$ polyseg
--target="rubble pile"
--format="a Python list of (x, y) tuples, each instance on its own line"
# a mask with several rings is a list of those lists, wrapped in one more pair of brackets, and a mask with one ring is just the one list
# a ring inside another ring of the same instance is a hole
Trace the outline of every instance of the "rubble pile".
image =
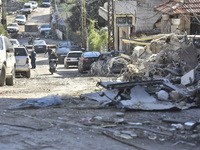
[[(129, 109), (140, 110), (155, 110), (178, 109), (180, 110), (190, 108), (200, 104), (200, 97), (199, 99), (200, 91), (199, 85), (200, 75), (200, 66), (198, 63), (199, 51), (187, 37), (188, 36), (184, 36), (180, 40), (174, 33), (169, 35), (152, 41), (150, 46), (142, 47), (137, 47), (135, 48), (132, 56), (131, 63), (126, 66), (126, 70), (121, 74), (122, 76), (117, 80), (121, 82), (99, 82), (98, 85), (100, 85), (108, 90), (107, 94), (103, 93), (104, 98), (107, 103), (113, 103), (117, 105), (117, 107)], [(98, 93), (95, 99), (103, 99), (98, 97)], [(95, 96), (83, 95), (87, 97), (91, 97)], [(113, 95), (110, 98), (109, 95)], [(108, 94), (109, 92), (113, 94)]]
[[(133, 77), (132, 74), (135, 73), (143, 79), (149, 80), (154, 78), (155, 75), (159, 75), (159, 76), (170, 80), (170, 82), (175, 83), (180, 82), (181, 77), (196, 67), (197, 67), (198, 63), (199, 51), (193, 44), (192, 42), (188, 42), (187, 40), (179, 40), (176, 35), (173, 34), (168, 37), (163, 38), (155, 40), (152, 41), (150, 46), (147, 46), (138, 50), (136, 46), (133, 53), (132, 67), (130, 64), (127, 68), (128, 68), (126, 73), (124, 73), (125, 77), (125, 78), (121, 80), (126, 81), (134, 81), (134, 79), (126, 77), (127, 76)], [(131, 70), (130, 72), (130, 65), (131, 67), (132, 68), (137, 68), (134, 73), (132, 69)], [(131, 74), (131, 75), (127, 75), (127, 74)]]
[(91, 74), (96, 75), (107, 75), (112, 74), (119, 73), (123, 70), (122, 69), (126, 68), (127, 64), (128, 66), (129, 61), (125, 58), (121, 57), (117, 51), (114, 51), (110, 52), (101, 54), (97, 62), (92, 63), (91, 68)]
[[(130, 59), (127, 59), (128, 64), (121, 75), (116, 82), (98, 82), (96, 86), (101, 86), (107, 90), (92, 93), (84, 94), (80, 97), (98, 101), (101, 106), (113, 106), (125, 110), (166, 111), (178, 111), (191, 108), (195, 108), (200, 106), (200, 67), (199, 58), (200, 50), (194, 45), (193, 41), (190, 41), (185, 35), (180, 39), (177, 35), (172, 34), (165, 37), (158, 39), (152, 41), (150, 46), (142, 47), (136, 47)], [(176, 142), (171, 146), (174, 147), (181, 143), (193, 147), (199, 142), (200, 132), (200, 123), (199, 118), (189, 120), (188, 118), (184, 121), (167, 117), (163, 115), (160, 119), (160, 125), (157, 121), (155, 124), (146, 124), (146, 122), (137, 122), (125, 121), (123, 117), (122, 117), (115, 122), (119, 127), (121, 124), (126, 125), (120, 130), (114, 131), (109, 134), (114, 138), (119, 137), (128, 140), (138, 138), (147, 138), (154, 141), (158, 140), (161, 142), (171, 140)], [(135, 131), (132, 133), (130, 135), (130, 131)], [(149, 125), (152, 129), (148, 128)], [(127, 128), (126, 132), (123, 131)]]

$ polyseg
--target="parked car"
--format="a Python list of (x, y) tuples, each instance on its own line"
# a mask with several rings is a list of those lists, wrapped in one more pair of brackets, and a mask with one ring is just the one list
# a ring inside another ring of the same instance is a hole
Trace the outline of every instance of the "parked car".
[(65, 47), (57, 49), (56, 53), (58, 57), (58, 63), (64, 64), (62, 63), (64, 63), (64, 59), (67, 55), (67, 53), (71, 50), (68, 48)]
[(15, 22), (19, 23), (17, 24), (20, 25), (25, 25), (26, 23), (26, 19), (27, 19), (25, 15), (17, 15), (15, 19)]
[(5, 84), (5, 80), (7, 85), (14, 85), (15, 83), (15, 69), (16, 63), (14, 53), (14, 49), (11, 43), (7, 37), (5, 36), (0, 35), (0, 86), (3, 86)]
[(9, 40), (13, 46), (13, 47), (17, 47), (21, 45), (20, 44), (18, 40), (16, 39), (9, 39)]
[(59, 48), (66, 47), (70, 47), (71, 46), (71, 42), (69, 41), (60, 41), (57, 46)]
[(36, 9), (38, 7), (38, 3), (35, 1), (30, 1), (28, 2), (33, 4), (32, 5), (33, 9)]
[(47, 48), (47, 44), (46, 44), (45, 40), (34, 40), (33, 44), (34, 50), (35, 48), (36, 53), (44, 53), (45, 52)]
[(31, 67), (30, 63), (30, 59), (27, 51), (25, 47), (15, 47), (15, 49), (14, 47), (15, 51), (16, 67), (16, 73), (21, 73), (28, 78), (30, 78), (30, 73), (31, 73), (30, 69)]
[(64, 67), (68, 68), (69, 66), (73, 65), (74, 66), (78, 66), (78, 61), (81, 56), (83, 52), (79, 51), (70, 51), (66, 54), (68, 55), (64, 58)]
[(32, 10), (33, 12), (33, 7), (32, 3), (26, 2), (26, 4), (25, 2), (21, 11), (23, 14), (31, 14)]
[(9, 24), (8, 24), (7, 28), (7, 32), (10, 33), (18, 33), (19, 32), (19, 28), (17, 23), (11, 23)]
[(83, 51), (81, 47), (77, 45), (71, 45), (70, 47), (70, 51)]
[(40, 33), (41, 35), (45, 35), (45, 32), (51, 32), (51, 28), (49, 24), (42, 24), (40, 28)]
[(91, 69), (91, 64), (95, 61), (97, 61), (98, 56), (99, 58), (100, 52), (84, 52), (81, 56), (78, 62), (78, 70), (80, 73), (84, 73), (83, 72)]
[(51, 0), (43, 0), (42, 5), (44, 7), (50, 7), (51, 3)]

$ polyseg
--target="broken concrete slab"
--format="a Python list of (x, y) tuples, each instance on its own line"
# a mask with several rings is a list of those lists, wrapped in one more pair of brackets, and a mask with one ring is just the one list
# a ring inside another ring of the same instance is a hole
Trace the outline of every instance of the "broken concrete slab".
[(155, 103), (156, 101), (156, 99), (148, 94), (144, 89), (143, 87), (139, 86), (135, 86), (135, 87), (131, 89), (131, 94), (130, 92), (131, 100), (131, 101), (139, 103)]
[(194, 82), (195, 78), (195, 72), (193, 68), (192, 70), (187, 73), (183, 76), (181, 78), (181, 84), (185, 85), (192, 84)]
[(114, 100), (118, 93), (118, 90), (107, 90), (109, 91), (99, 92), (93, 93), (83, 94), (79, 96), (82, 98), (86, 98), (97, 101), (101, 103), (106, 102), (110, 102), (108, 101)]
[(139, 86), (135, 86), (135, 87), (131, 89), (131, 100), (124, 100), (120, 102), (121, 107), (126, 109), (143, 110), (163, 110), (176, 109), (181, 110), (173, 104), (167, 103), (163, 103), (163, 104), (158, 102), (155, 98), (151, 96), (145, 91), (143, 87)]
[(129, 100), (125, 100), (120, 102), (121, 103), (121, 107), (128, 110), (152, 110), (150, 111), (155, 110), (181, 110), (180, 108), (173, 104), (167, 103), (168, 104), (162, 103), (145, 103), (141, 104), (137, 103), (133, 103), (133, 102)]

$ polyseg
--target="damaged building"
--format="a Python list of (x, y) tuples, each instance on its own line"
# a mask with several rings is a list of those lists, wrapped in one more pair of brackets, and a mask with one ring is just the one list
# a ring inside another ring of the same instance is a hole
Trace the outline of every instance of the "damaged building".
[(158, 35), (161, 37), (155, 39), (150, 42), (150, 44), (144, 47), (135, 47), (134, 51), (128, 64), (124, 71), (118, 79), (117, 82), (100, 82), (99, 85), (100, 85), (108, 90), (111, 90), (109, 94), (105, 97), (109, 102), (114, 103), (119, 107), (123, 108), (149, 110), (159, 110), (176, 108), (177, 109), (184, 109), (189, 108), (193, 106), (199, 106), (200, 102), (199, 95), (199, 89), (200, 71), (199, 58), (200, 50), (195, 46), (194, 39), (199, 39), (200, 37), (198, 36), (171, 34), (167, 35)]
[[(114, 22), (115, 42), (115, 46), (116, 50), (120, 50), (127, 51), (130, 49), (130, 45), (126, 44), (125, 44), (120, 40), (123, 38), (130, 39), (130, 35), (134, 35), (137, 33), (151, 32), (152, 34), (154, 24), (161, 16), (162, 15), (158, 12), (154, 11), (154, 6), (163, 2), (163, 0), (145, 0), (147, 1), (141, 0), (128, 0), (124, 1), (114, 1)], [(100, 6), (99, 11), (99, 15), (104, 19), (107, 21), (107, 8), (108, 6), (106, 2), (101, 8)]]
[(200, 32), (199, 23), (200, 15), (199, 17), (200, 11), (200, 5), (199, 0), (173, 0), (166, 2), (156, 6), (155, 9), (157, 11), (162, 13), (161, 26), (161, 33), (183, 33), (183, 31), (186, 31), (188, 35), (189, 34), (193, 35), (194, 34), (199, 34)]

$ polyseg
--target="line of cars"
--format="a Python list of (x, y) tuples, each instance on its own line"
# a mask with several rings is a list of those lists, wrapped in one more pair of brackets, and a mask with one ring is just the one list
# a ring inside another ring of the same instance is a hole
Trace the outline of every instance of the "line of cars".
[(10, 33), (18, 33), (19, 31), (19, 25), (25, 25), (27, 21), (28, 18), (26, 16), (27, 14), (31, 14), (32, 11), (38, 7), (38, 3), (35, 1), (31, 1), (24, 3), (23, 8), (20, 10), (21, 14), (17, 14), (17, 15), (14, 22), (13, 23), (9, 23), (7, 27), (7, 32)]
[[(24, 75), (28, 78), (30, 78), (30, 59), (28, 53), (28, 52), (25, 47), (21, 46), (18, 46), (19, 42), (15, 42), (18, 40), (14, 39), (8, 39), (6, 36), (0, 35), (0, 86), (9, 85), (14, 85), (15, 83), (15, 75), (16, 73), (20, 73)], [(13, 43), (15, 44), (12, 44)]]
[(76, 66), (78, 67), (78, 71), (81, 73), (86, 72), (84, 71), (90, 70), (91, 64), (95, 61), (96, 61), (100, 54), (99, 52), (86, 52), (80, 47), (76, 45), (72, 45), (71, 42), (67, 41), (62, 41), (58, 43), (57, 48), (57, 49), (56, 53), (58, 57), (58, 63), (63, 64), (64, 64), (64, 67), (69, 68), (69, 66)]
[(127, 65), (127, 61), (122, 58), (118, 57), (121, 54), (125, 54), (125, 52), (123, 51), (113, 51), (101, 53), (100, 52), (92, 51), (84, 52), (80, 47), (74, 46), (73, 45), (69, 46), (70, 44), (66, 42), (64, 44), (63, 42), (58, 44), (61, 47), (57, 49), (57, 52), (59, 63), (65, 64), (64, 65), (65, 68), (69, 68), (69, 66), (77, 66), (80, 73), (83, 73), (90, 70), (94, 74), (96, 74), (104, 72), (116, 74), (121, 73), (122, 69)]

